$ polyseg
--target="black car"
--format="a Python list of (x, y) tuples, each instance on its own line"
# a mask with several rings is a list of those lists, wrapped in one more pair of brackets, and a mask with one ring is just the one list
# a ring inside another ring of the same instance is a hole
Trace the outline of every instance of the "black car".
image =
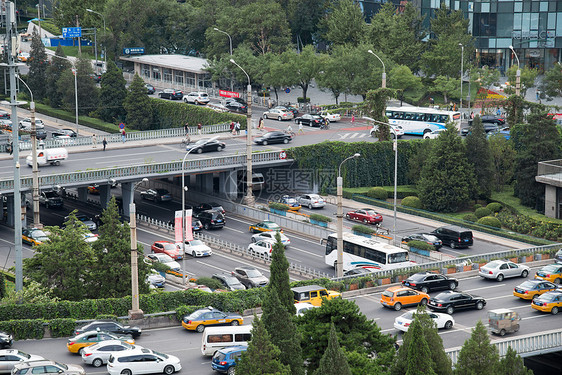
[(502, 126), (506, 123), (505, 118), (495, 115), (482, 115), (481, 118), (482, 123), (491, 123), (500, 126)]
[(199, 153), (213, 151), (222, 151), (226, 147), (225, 143), (218, 140), (211, 140), (207, 138), (203, 138), (193, 144), (188, 144), (186, 147), (186, 151), (189, 151)]
[(141, 191), (140, 194), (142, 199), (151, 200), (157, 202), (171, 201), (172, 200), (172, 196), (167, 189), (148, 189), (145, 191)]
[(223, 274), (213, 274), (212, 279), (214, 279), (220, 282), (226, 289), (231, 291), (238, 290), (245, 290), (246, 288), (236, 277), (230, 274), (226, 273), (221, 273)]
[(217, 211), (208, 210), (206, 211), (199, 212), (196, 216), (201, 222), (204, 228), (204, 229), (208, 230), (212, 228), (221, 228), (225, 226), (225, 216), (221, 213)]
[(124, 326), (114, 321), (108, 320), (101, 320), (97, 321), (94, 321), (82, 327), (75, 330), (75, 336), (85, 332), (90, 331), (94, 331), (98, 330), (117, 334), (130, 335), (135, 339), (139, 337), (142, 332), (141, 328), (134, 326)]
[(405, 280), (402, 281), (402, 284), (416, 290), (426, 293), (436, 290), (441, 290), (446, 289), (453, 290), (457, 288), (458, 284), (458, 280), (453, 278), (448, 277), (441, 274), (429, 272), (421, 272), (412, 275)]
[(43, 129), (36, 129), (36, 138), (39, 140), (45, 140), (47, 137), (47, 132)]
[(74, 138), (77, 137), (77, 133), (74, 130), (70, 129), (58, 129), (52, 131), (52, 137), (55, 138), (61, 136), (66, 136)]
[(468, 247), (473, 245), (473, 235), (471, 231), (465, 228), (460, 227), (451, 225), (438, 228), (431, 232), (430, 234), (434, 235), (442, 241), (444, 245), (449, 245), (452, 249), (457, 248), (461, 248)]
[(56, 191), (42, 191), (39, 197), (39, 203), (45, 205), (46, 208), (55, 207), (61, 208), (64, 205), (63, 200)]
[(223, 207), (219, 204), (214, 202), (210, 202), (208, 203), (202, 203), (194, 207), (193, 210), (194, 214), (196, 215), (201, 212), (204, 211), (210, 210), (214, 211), (218, 211), (224, 215), (226, 214), (226, 212)]
[(182, 100), (183, 98), (183, 93), (181, 90), (171, 89), (163, 89), (165, 90), (158, 92), (158, 97), (163, 99), (178, 100)]
[(406, 243), (407, 243), (411, 241), (420, 241), (425, 242), (430, 245), (434, 246), (436, 251), (442, 247), (442, 242), (439, 238), (432, 234), (428, 233), (415, 233), (410, 235), (403, 238), (402, 241)]
[(277, 143), (281, 143), (288, 144), (292, 139), (291, 135), (281, 131), (272, 131), (267, 133), (266, 133), (260, 137), (254, 138), (254, 143), (264, 145), (272, 144)]
[(295, 123), (300, 124), (307, 125), (313, 127), (319, 127), (324, 123), (324, 119), (322, 116), (314, 114), (304, 114), (303, 116), (295, 118)]
[(150, 84), (145, 84), (145, 87), (147, 91), (147, 95), (148, 94), (150, 95), (155, 93), (155, 87)]
[(7, 333), (3, 332), (0, 331), (0, 348), (9, 348), (12, 346), (13, 342), (13, 336)]
[(434, 297), (430, 298), (427, 306), (431, 309), (437, 311), (445, 312), (450, 315), (456, 310), (467, 309), (474, 309), (481, 310), (486, 305), (486, 301), (481, 297), (476, 296), (463, 292), (447, 291), (441, 293)]
[(225, 107), (230, 110), (242, 113), (247, 113), (248, 107), (247, 103), (242, 99), (240, 98), (227, 98), (225, 101)]

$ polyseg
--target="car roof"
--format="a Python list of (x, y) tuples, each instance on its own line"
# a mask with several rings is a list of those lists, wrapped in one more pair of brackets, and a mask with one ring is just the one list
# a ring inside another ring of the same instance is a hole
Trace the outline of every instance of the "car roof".
[(299, 292), (312, 291), (322, 289), (322, 290), (326, 289), (325, 287), (314, 284), (313, 285), (303, 286), (291, 288), (294, 292)]
[(237, 346), (232, 346), (221, 349), (218, 351), (227, 354), (229, 353), (243, 351), (247, 350), (249, 348), (246, 346), (241, 345)]

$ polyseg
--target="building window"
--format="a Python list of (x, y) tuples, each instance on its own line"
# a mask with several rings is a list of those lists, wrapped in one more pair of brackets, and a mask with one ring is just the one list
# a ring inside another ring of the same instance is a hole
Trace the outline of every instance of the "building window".
[(160, 69), (156, 67), (155, 66), (152, 70), (152, 78), (155, 80), (161, 80), (161, 76)]
[(548, 14), (547, 29), (551, 30), (555, 29), (556, 23), (556, 14), (554, 13), (550, 13)]
[(183, 78), (184, 72), (182, 71), (175, 70), (174, 73), (174, 80), (176, 84), (184, 86), (183, 85), (184, 81), (184, 76)]
[(548, 10), (548, 2), (544, 1), (540, 3), (540, 11), (543, 12), (547, 12)]
[(521, 30), (521, 24), (522, 14), (520, 13), (516, 13), (514, 14), (513, 25), (513, 30)]
[(498, 18), (497, 19), (497, 28), (496, 35), (499, 37), (510, 37), (511, 35), (512, 27), (514, 20), (514, 14), (512, 13), (510, 14), (500, 14)]
[(522, 19), (521, 30), (524, 31), (528, 31), (530, 30), (531, 18), (531, 13), (522, 13)]
[(198, 85), (200, 87), (204, 87), (208, 88), (212, 87), (211, 75), (207, 73), (203, 74), (199, 74), (198, 77), (199, 80)]
[(489, 13), (490, 11), (490, 3), (482, 3), (481, 6), (481, 12), (484, 13)]
[(172, 81), (172, 70), (168, 68), (164, 68), (163, 71), (163, 81), (171, 83)]
[(150, 78), (150, 65), (146, 64), (142, 64), (141, 70), (141, 74), (143, 77)]
[(185, 72), (185, 77), (186, 85), (188, 86), (195, 87), (196, 85), (195, 77), (195, 73), (187, 72)]
[(521, 2), (517, 2), (515, 3), (514, 4), (514, 11), (517, 12), (522, 12), (522, 4)]

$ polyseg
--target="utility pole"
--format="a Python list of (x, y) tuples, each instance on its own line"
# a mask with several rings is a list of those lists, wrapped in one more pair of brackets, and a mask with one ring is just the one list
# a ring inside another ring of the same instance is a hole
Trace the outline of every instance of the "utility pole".
[[(81, 39), (82, 38), (78, 37), (78, 46), (79, 56), (81, 56)], [(80, 27), (79, 24), (79, 18), (77, 14), (76, 16), (76, 27)]]

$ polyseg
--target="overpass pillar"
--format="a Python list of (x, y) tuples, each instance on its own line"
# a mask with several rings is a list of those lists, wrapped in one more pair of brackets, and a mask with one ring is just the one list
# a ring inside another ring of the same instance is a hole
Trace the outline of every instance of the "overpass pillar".
[(110, 190), (110, 186), (111, 185), (107, 184), (105, 185), (101, 185), (99, 186), (100, 198), (100, 202), (102, 209), (106, 208), (111, 198)]
[(77, 187), (78, 201), (84, 202), (87, 202), (87, 196), (88, 192), (87, 187), (79, 187), (78, 189)]
[(196, 176), (197, 186), (201, 192), (212, 193), (213, 191), (213, 176), (210, 172), (205, 174), (199, 174)]
[(237, 199), (237, 186), (235, 178), (236, 178), (236, 172), (230, 173), (232, 172), (220, 172), (219, 177), (219, 194), (229, 199)]
[(123, 216), (127, 218), (131, 217), (130, 216), (130, 204), (133, 203), (134, 198), (134, 194), (133, 189), (135, 184), (130, 182), (121, 183), (121, 184), (123, 203)]

